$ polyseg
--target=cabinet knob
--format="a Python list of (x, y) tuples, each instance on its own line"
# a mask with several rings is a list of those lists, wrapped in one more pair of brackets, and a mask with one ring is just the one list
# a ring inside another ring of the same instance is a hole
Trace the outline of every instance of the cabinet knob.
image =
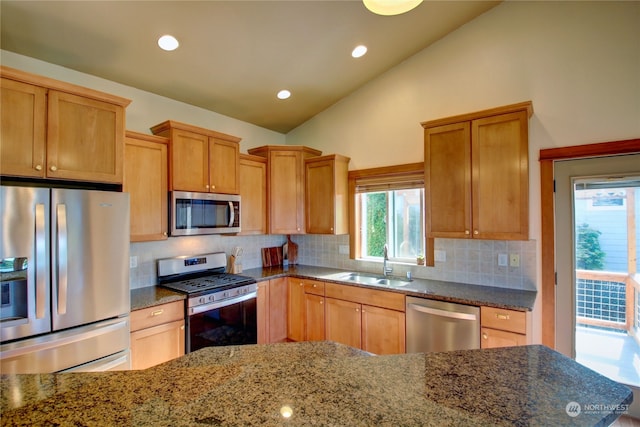
[(357, 308), (354, 310), (357, 312), (359, 312), (359, 309)]
[(164, 236), (168, 236), (168, 234), (166, 231), (164, 232), (163, 233)]
[(185, 326), (181, 326), (181, 328), (179, 329), (184, 330), (185, 328)]
[(211, 189), (215, 189), (216, 188), (215, 185), (211, 185)]
[(470, 233), (470, 231), (469, 230), (465, 230), (465, 235), (469, 235)]
[(50, 170), (54, 172), (57, 171), (57, 167), (55, 165), (51, 165), (53, 166), (50, 166)]
[(320, 302), (321, 306), (324, 302), (322, 299)]
[(38, 164), (35, 166), (35, 170), (40, 171), (42, 170), (42, 165)]
[(483, 333), (482, 336), (483, 339), (486, 340), (488, 339), (488, 337), (487, 333)]
[(474, 235), (478, 235), (479, 234), (478, 230), (474, 230)]
[(205, 184), (205, 188), (208, 189), (211, 187), (207, 184), (206, 186)]

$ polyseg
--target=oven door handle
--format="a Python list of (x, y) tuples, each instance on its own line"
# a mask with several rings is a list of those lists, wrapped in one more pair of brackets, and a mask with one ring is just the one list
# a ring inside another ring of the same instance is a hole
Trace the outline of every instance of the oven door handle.
[(188, 310), (188, 315), (194, 315), (202, 313), (208, 311), (231, 305), (252, 299), (257, 297), (257, 291), (253, 291), (233, 298), (222, 300), (207, 304), (191, 307)]

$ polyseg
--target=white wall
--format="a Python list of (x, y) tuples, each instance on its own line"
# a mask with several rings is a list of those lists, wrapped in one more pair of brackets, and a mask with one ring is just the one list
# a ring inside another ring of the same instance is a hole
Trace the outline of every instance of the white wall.
[(250, 148), (270, 144), (285, 144), (285, 135), (272, 131), (220, 114), (121, 84), (59, 66), (7, 51), (0, 50), (0, 64), (66, 82), (105, 92), (132, 100), (126, 111), (126, 129), (151, 134), (149, 127), (170, 119), (210, 129), (242, 138), (240, 145), (241, 152), (245, 152)]

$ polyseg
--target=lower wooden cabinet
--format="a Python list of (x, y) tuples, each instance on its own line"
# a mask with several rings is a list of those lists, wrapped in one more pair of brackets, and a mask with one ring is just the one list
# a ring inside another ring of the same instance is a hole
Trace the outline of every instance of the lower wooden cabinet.
[(131, 312), (131, 349), (132, 369), (144, 369), (179, 357), (185, 354), (185, 325), (183, 301), (177, 301)]
[(494, 348), (531, 344), (531, 316), (530, 312), (526, 312), (488, 307), (483, 306), (481, 309), (481, 348)]
[(257, 322), (258, 344), (283, 342), (287, 340), (287, 312), (288, 290), (288, 278), (279, 278), (258, 283), (257, 302)]
[(303, 279), (290, 277), (288, 289), (288, 317), (287, 336), (290, 341), (316, 341), (325, 339), (325, 318), (324, 283), (316, 280)]
[(404, 295), (397, 293), (331, 283), (327, 283), (325, 287), (325, 339), (338, 342), (376, 354), (396, 354), (405, 353), (405, 311)]

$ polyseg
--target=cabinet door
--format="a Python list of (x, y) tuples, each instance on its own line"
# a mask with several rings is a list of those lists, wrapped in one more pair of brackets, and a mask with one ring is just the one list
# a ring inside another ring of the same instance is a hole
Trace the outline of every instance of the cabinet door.
[(304, 182), (302, 153), (294, 151), (279, 151), (275, 150), (270, 152), (269, 161), (269, 202), (270, 206), (269, 229), (271, 234), (304, 234)]
[(362, 349), (369, 352), (380, 355), (387, 354), (400, 354), (405, 353), (405, 313), (393, 310), (370, 306), (362, 305)]
[(132, 369), (144, 369), (173, 359), (184, 355), (185, 351), (185, 324), (184, 320), (180, 320), (136, 331), (131, 333), (131, 349)]
[(287, 310), (288, 282), (286, 278), (277, 278), (269, 281), (269, 342), (273, 343), (286, 341), (287, 337)]
[(123, 177), (124, 136), (124, 108), (118, 105), (61, 92), (50, 90), (48, 96), (47, 167), (46, 176), (52, 178), (111, 183), (122, 183)]
[(167, 239), (168, 233), (168, 176), (167, 141), (156, 137), (159, 142), (154, 142), (137, 138), (128, 134), (125, 146), (125, 167), (123, 187), (123, 191), (130, 193), (130, 240), (133, 242), (163, 240)]
[(528, 119), (526, 110), (472, 121), (472, 173), (473, 221), (474, 237), (499, 240), (528, 240)]
[(239, 147), (238, 143), (232, 142), (210, 137), (209, 142), (209, 191), (214, 193), (239, 194)]
[(322, 296), (311, 294), (305, 294), (305, 309), (306, 313), (305, 326), (305, 339), (308, 341), (321, 341), (325, 339), (325, 298)]
[(44, 178), (45, 168), (46, 100), (46, 89), (40, 87), (3, 78), (0, 81), (0, 173), (6, 175)]
[(428, 238), (438, 237), (449, 238), (471, 238), (471, 162), (470, 127), (469, 122), (458, 123), (425, 129), (425, 181), (426, 233)]
[(269, 281), (264, 281), (257, 284), (257, 299), (256, 303), (257, 307), (256, 309), (257, 323), (257, 344), (264, 344), (269, 342)]
[(267, 169), (266, 160), (255, 160), (240, 156), (239, 190), (241, 197), (241, 234), (267, 234), (267, 196), (266, 175)]
[(334, 160), (325, 160), (323, 161), (305, 163), (306, 191), (306, 232), (316, 234), (333, 234), (335, 222), (335, 198), (334, 191), (335, 185)]
[(288, 329), (287, 336), (289, 340), (296, 341), (303, 341), (305, 338), (305, 319), (306, 315), (305, 310), (305, 281), (297, 278), (289, 278), (288, 311)]
[(362, 324), (361, 317), (361, 305), (353, 302), (340, 300), (331, 298), (325, 298), (325, 331), (326, 339), (337, 342), (357, 348), (361, 348), (361, 328)]
[(209, 192), (209, 136), (172, 128), (171, 133), (170, 162), (170, 189), (175, 190), (199, 192)]
[(526, 336), (521, 334), (487, 328), (481, 328), (481, 349), (526, 345), (527, 343)]

